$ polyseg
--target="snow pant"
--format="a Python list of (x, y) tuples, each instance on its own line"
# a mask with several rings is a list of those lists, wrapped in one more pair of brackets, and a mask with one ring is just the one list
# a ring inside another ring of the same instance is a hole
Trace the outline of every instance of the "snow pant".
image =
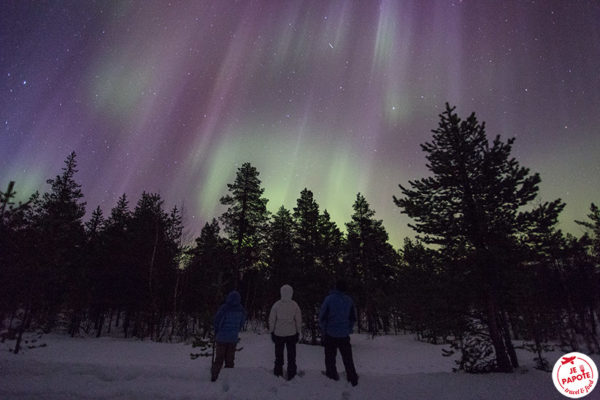
[(283, 375), (284, 353), (284, 345), (287, 350), (287, 375), (288, 379), (292, 379), (296, 374), (297, 370), (296, 361), (296, 344), (298, 336), (294, 335), (285, 337), (273, 335), (273, 340), (275, 344), (275, 356), (274, 373), (277, 377)]
[(211, 375), (213, 380), (217, 378), (222, 367), (225, 362), (225, 368), (233, 368), (236, 348), (236, 343), (232, 343), (216, 342), (216, 353), (214, 362), (211, 369)]
[(336, 361), (337, 349), (339, 349), (346, 372), (346, 376), (347, 380), (354, 384), (358, 381), (358, 376), (354, 365), (350, 340), (350, 336), (338, 338), (326, 335), (324, 339), (326, 373), (326, 375), (330, 378), (337, 380), (339, 377), (336, 366)]

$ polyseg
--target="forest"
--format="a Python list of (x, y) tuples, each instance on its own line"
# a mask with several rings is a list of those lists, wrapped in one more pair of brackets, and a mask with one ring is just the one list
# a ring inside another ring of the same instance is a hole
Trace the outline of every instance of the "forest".
[(562, 200), (542, 201), (538, 198), (540, 175), (521, 165), (511, 154), (514, 139), (487, 138), (484, 122), (479, 122), (474, 113), (462, 120), (448, 103), (430, 140), (421, 145), (430, 175), (413, 181), (400, 182), (392, 202), (411, 219), (416, 239), (406, 239), (398, 250), (390, 244), (386, 230), (363, 194), (349, 195), (348, 204), (354, 203), (351, 219), (342, 228), (332, 221), (327, 211), (320, 208), (309, 188), (302, 190), (293, 209), (281, 208), (270, 214), (258, 170), (249, 163), (243, 163), (219, 200), (227, 211), (204, 225), (194, 243), (183, 243), (183, 220), (180, 208), (167, 209), (160, 194), (145, 192), (134, 202), (123, 194), (106, 216), (99, 206), (86, 218), (86, 202), (76, 178), (77, 162), (75, 151), (68, 156), (60, 174), (48, 180), (48, 192), (33, 194), (26, 203), (14, 202), (18, 182), (9, 182), (6, 191), (0, 192), (0, 308), (2, 340), (15, 339), (18, 353), (24, 331), (59, 331), (74, 335), (117, 335), (157, 341), (184, 341), (212, 335), (213, 314), (232, 288), (240, 291), (249, 319), (246, 329), (261, 329), (282, 284), (291, 283), (304, 316), (303, 342), (317, 345), (321, 339), (316, 318), (321, 302), (337, 278), (346, 279), (359, 316), (357, 330), (374, 336), (409, 332), (426, 342), (448, 344), (445, 354), (460, 353), (456, 369), (470, 372), (513, 371), (520, 365), (514, 347), (524, 346), (531, 351), (539, 369), (551, 368), (543, 353), (552, 347), (597, 354), (600, 350), (598, 335), (600, 303), (600, 209), (591, 202), (586, 221), (576, 221), (588, 232), (578, 238), (557, 228), (558, 218), (565, 205)]

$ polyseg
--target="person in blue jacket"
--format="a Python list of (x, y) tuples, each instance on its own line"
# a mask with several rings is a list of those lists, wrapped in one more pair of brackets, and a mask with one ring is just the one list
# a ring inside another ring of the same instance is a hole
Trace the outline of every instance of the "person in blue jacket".
[(214, 324), (216, 348), (216, 355), (211, 370), (211, 381), (215, 382), (224, 363), (226, 368), (234, 368), (235, 351), (239, 333), (245, 322), (246, 316), (245, 310), (241, 304), (241, 298), (240, 293), (234, 290), (228, 294), (225, 304), (222, 305), (217, 312), (214, 320)]
[(355, 387), (358, 383), (358, 376), (354, 364), (350, 342), (350, 334), (356, 321), (356, 316), (354, 304), (351, 298), (344, 293), (346, 290), (346, 283), (342, 280), (338, 280), (335, 287), (325, 299), (321, 307), (319, 315), (319, 322), (325, 350), (325, 363), (326, 369), (325, 374), (328, 378), (338, 381), (339, 377), (336, 366), (336, 361), (337, 349), (339, 349), (346, 372), (346, 379)]

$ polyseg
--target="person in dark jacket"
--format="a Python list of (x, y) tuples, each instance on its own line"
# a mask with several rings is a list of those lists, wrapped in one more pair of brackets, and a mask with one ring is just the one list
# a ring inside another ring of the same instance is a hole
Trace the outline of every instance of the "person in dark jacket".
[(355, 387), (358, 383), (358, 376), (354, 365), (350, 340), (350, 334), (356, 321), (356, 316), (354, 304), (351, 298), (344, 293), (346, 290), (346, 283), (340, 279), (336, 283), (336, 287), (325, 299), (321, 307), (319, 315), (319, 322), (322, 334), (325, 351), (325, 363), (326, 369), (325, 374), (328, 378), (338, 381), (339, 377), (336, 366), (336, 361), (337, 349), (339, 349), (346, 372), (346, 379)]
[(234, 368), (235, 351), (239, 333), (245, 322), (246, 317), (246, 313), (241, 303), (241, 298), (240, 293), (234, 290), (228, 294), (226, 301), (219, 309), (216, 314), (214, 322), (216, 349), (216, 354), (214, 362), (211, 369), (211, 381), (215, 382), (224, 363), (226, 368)]

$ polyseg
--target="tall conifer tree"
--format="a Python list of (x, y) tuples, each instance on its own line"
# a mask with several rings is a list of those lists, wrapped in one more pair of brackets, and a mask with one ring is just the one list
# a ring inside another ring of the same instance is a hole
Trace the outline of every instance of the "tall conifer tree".
[(335, 222), (331, 220), (330, 214), (325, 209), (322, 214), (319, 216), (318, 229), (320, 237), (318, 254), (323, 267), (329, 275), (333, 276), (341, 274), (340, 269), (342, 258), (344, 239), (343, 235)]
[(315, 318), (320, 303), (327, 288), (328, 282), (326, 271), (323, 267), (320, 257), (319, 207), (311, 191), (305, 188), (301, 191), (300, 196), (297, 200), (297, 205), (294, 209), (293, 216), (295, 224), (294, 235), (294, 245), (298, 255), (298, 265), (295, 283), (299, 301), (303, 314), (303, 320), (309, 331), (314, 343), (317, 335), (317, 322)]
[(269, 252), (270, 277), (272, 282), (271, 289), (273, 293), (279, 293), (279, 288), (281, 285), (295, 281), (297, 277), (297, 272), (296, 268), (297, 262), (297, 254), (294, 247), (294, 221), (289, 210), (282, 206), (273, 216), (269, 232), (269, 241), (270, 245)]
[(594, 256), (596, 257), (596, 261), (600, 266), (600, 208), (593, 203), (591, 203), (590, 208), (590, 212), (587, 216), (589, 219), (589, 221), (575, 221), (577, 224), (586, 228), (590, 231), (593, 250)]
[(225, 231), (234, 244), (236, 258), (235, 277), (236, 288), (239, 284), (240, 274), (252, 266), (264, 249), (260, 248), (264, 245), (264, 236), (268, 222), (267, 199), (263, 197), (264, 190), (261, 186), (258, 170), (249, 163), (245, 163), (238, 169), (234, 182), (227, 185), (230, 193), (220, 199), (221, 204), (229, 207), (220, 218), (225, 227)]
[[(509, 269), (516, 235), (520, 227), (518, 221), (519, 209), (532, 201), (537, 195), (540, 177), (521, 166), (511, 155), (514, 138), (503, 143), (498, 135), (491, 144), (486, 137), (484, 122), (480, 124), (473, 113), (463, 122), (447, 103), (446, 109), (440, 116), (439, 127), (433, 131), (433, 140), (421, 146), (426, 155), (432, 176), (409, 182), (409, 188), (399, 185), (404, 197), (394, 199), (395, 204), (405, 213), (417, 222), (412, 226), (426, 242), (441, 245), (441, 251), (455, 259), (461, 259), (472, 279), (471, 284), (464, 290), (476, 290), (480, 303), (475, 305), (483, 312), (495, 353), (498, 370), (511, 371), (518, 363), (509, 334), (501, 297), (506, 294)], [(561, 203), (555, 201), (553, 213)]]
[(369, 332), (374, 336), (379, 330), (378, 325), (385, 305), (390, 303), (386, 301), (386, 291), (393, 269), (395, 253), (392, 247), (388, 242), (388, 235), (381, 220), (374, 219), (375, 211), (371, 209), (365, 197), (358, 192), (353, 207), (354, 211), (350, 222), (346, 223), (347, 229), (346, 257), (345, 262), (348, 273), (353, 278), (356, 288), (360, 288), (360, 304), (366, 313)]
[(133, 313), (136, 296), (137, 274), (134, 265), (134, 256), (131, 247), (132, 242), (131, 225), (132, 214), (129, 208), (129, 202), (125, 193), (119, 197), (117, 204), (113, 207), (105, 225), (104, 240), (105, 245), (103, 253), (105, 260), (103, 268), (105, 272), (107, 285), (105, 289), (109, 307), (117, 313), (117, 325), (120, 320), (120, 312), (125, 311), (127, 315)]
[(74, 180), (77, 169), (76, 155), (73, 151), (66, 159), (61, 175), (46, 181), (51, 187), (50, 191), (44, 194), (41, 200), (40, 209), (36, 223), (41, 233), (41, 238), (38, 246), (45, 259), (40, 267), (41, 278), (45, 283), (44, 297), (49, 326), (53, 325), (53, 318), (64, 301), (69, 301), (74, 309), (79, 309), (81, 291), (74, 290), (80, 286), (76, 284), (83, 278), (82, 261), (82, 252), (85, 239), (84, 225), (82, 220), (85, 214), (85, 203), (82, 199), (81, 185)]
[(225, 296), (227, 290), (231, 289), (234, 284), (234, 257), (231, 242), (226, 238), (221, 237), (219, 223), (214, 218), (210, 223), (206, 223), (202, 229), (199, 237), (195, 240), (196, 246), (190, 250), (191, 260), (185, 272), (184, 300), (182, 307), (193, 315), (198, 316), (205, 329), (212, 329), (211, 325), (214, 311)]

